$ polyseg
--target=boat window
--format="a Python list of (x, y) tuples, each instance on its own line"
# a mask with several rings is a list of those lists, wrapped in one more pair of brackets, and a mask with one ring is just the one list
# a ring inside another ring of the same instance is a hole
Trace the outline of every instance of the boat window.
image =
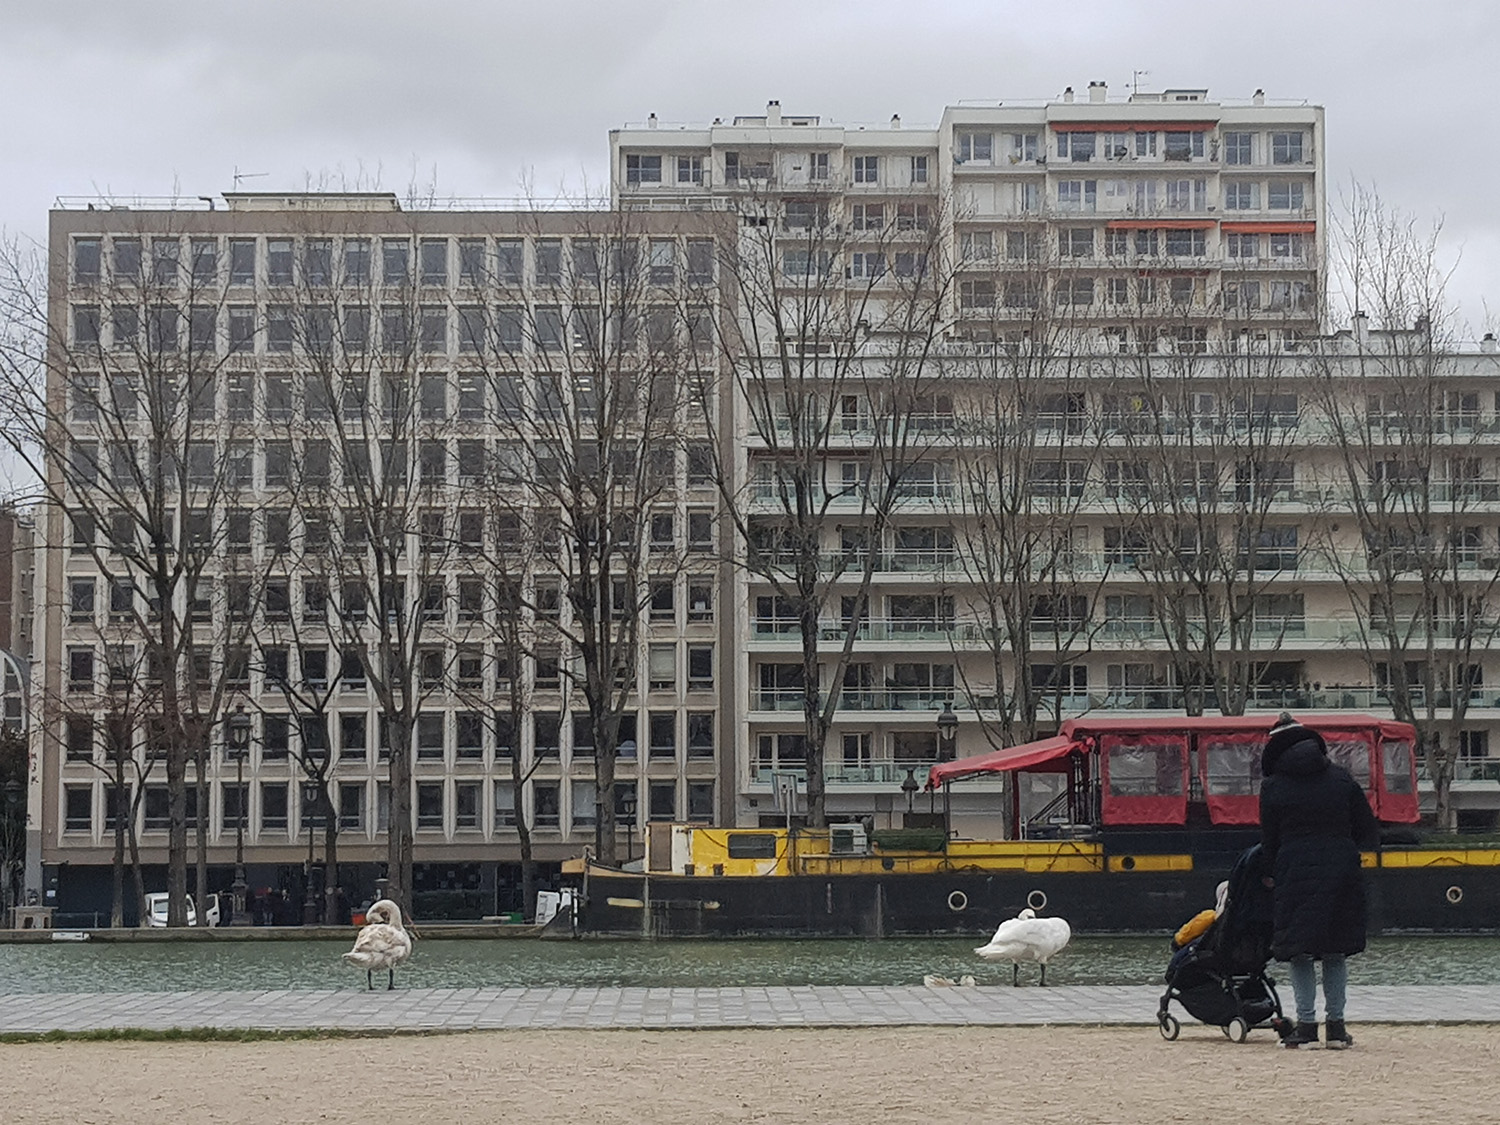
[(1205, 763), (1206, 793), (1215, 796), (1242, 796), (1258, 794), (1261, 778), (1261, 746), (1259, 740), (1248, 742), (1242, 738), (1234, 741), (1204, 740), (1199, 743)]
[(1183, 794), (1183, 747), (1178, 743), (1157, 743), (1148, 744), (1117, 744), (1108, 749), (1108, 763), (1109, 791), (1112, 796), (1136, 797), (1145, 796), (1177, 796)]
[(1394, 794), (1409, 794), (1413, 792), (1412, 777), (1412, 747), (1409, 742), (1402, 740), (1385, 740), (1382, 745), (1382, 761), (1385, 791)]
[(730, 833), (728, 839), (728, 854), (731, 859), (775, 859), (777, 854), (777, 837), (770, 833)]
[(1362, 789), (1369, 790), (1371, 781), (1370, 758), (1370, 748), (1368, 743), (1362, 739), (1347, 736), (1329, 735), (1327, 739), (1329, 757), (1336, 763), (1346, 768)]

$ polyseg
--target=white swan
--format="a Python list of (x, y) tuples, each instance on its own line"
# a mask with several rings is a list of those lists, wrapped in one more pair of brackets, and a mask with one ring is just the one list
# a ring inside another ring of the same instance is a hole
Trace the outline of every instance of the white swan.
[(1071, 937), (1071, 929), (1065, 920), (1058, 918), (1037, 918), (1033, 909), (1026, 908), (1015, 918), (1002, 922), (988, 944), (974, 950), (978, 955), (990, 961), (1010, 960), (1013, 964), (1013, 985), (1018, 984), (1019, 961), (1037, 962), (1041, 967), (1041, 984), (1045, 986), (1045, 971), (1048, 961), (1067, 945)]
[(412, 939), (403, 925), (401, 912), (396, 903), (388, 899), (381, 899), (366, 910), (366, 922), (357, 937), (353, 949), (342, 955), (344, 961), (367, 970), (367, 990), (373, 990), (373, 971), (384, 969), (388, 972), (388, 990), (394, 989), (394, 967), (408, 959), (412, 951)]

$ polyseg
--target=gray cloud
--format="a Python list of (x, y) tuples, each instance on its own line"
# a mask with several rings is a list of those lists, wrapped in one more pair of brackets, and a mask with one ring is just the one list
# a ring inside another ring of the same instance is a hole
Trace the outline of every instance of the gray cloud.
[(791, 112), (815, 112), (843, 122), (935, 121), (945, 104), (968, 98), (1036, 98), (1102, 78), (1121, 91), (1141, 69), (1147, 87), (1203, 85), (1219, 96), (1242, 97), (1263, 86), (1270, 96), (1305, 98), (1328, 107), (1330, 181), (1373, 180), (1390, 202), (1425, 216), (1444, 215), (1449, 249), (1462, 252), (1452, 291), (1472, 320), (1489, 292), (1500, 309), (1500, 223), (1490, 199), (1499, 159), (1492, 120), (1500, 22), (1489, 0), (1430, 0), (1418, 9), (1397, 0), (1262, 0), (1251, 8), (1177, 0), (1080, 0), (1044, 9), (1030, 2), (670, 2), (663, 0), (532, 3), (271, 0), (250, 7), (204, 0), (62, 0), (50, 4), (0, 1), (0, 97), (7, 108), (0, 130), (6, 164), (0, 221), (9, 230), (40, 234), (53, 196), (106, 190), (122, 194), (205, 194), (230, 189), (233, 170), (270, 173), (245, 185), (289, 190), (328, 176), (398, 188), (434, 177), (445, 196), (514, 195), (529, 172), (541, 190), (604, 182), (608, 128), (656, 112), (665, 123), (753, 112), (774, 96)]

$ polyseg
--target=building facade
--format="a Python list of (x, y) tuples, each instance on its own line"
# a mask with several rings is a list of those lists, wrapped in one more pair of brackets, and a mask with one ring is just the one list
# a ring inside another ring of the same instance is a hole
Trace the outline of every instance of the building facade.
[[(915, 824), (929, 799), (914, 792), (932, 761), (1036, 737), (1085, 710), (1414, 709), (1449, 732), (1458, 761), (1453, 799), (1465, 824), (1492, 821), (1500, 787), (1487, 747), (1500, 707), (1489, 655), (1500, 532), (1500, 390), (1493, 347), (1455, 348), (1423, 328), (1322, 334), (1325, 232), (1322, 110), (1302, 104), (1213, 102), (1202, 89), (1110, 97), (1096, 84), (1047, 104), (949, 106), (937, 128), (845, 128), (780, 112), (681, 129), (653, 122), (611, 134), (611, 208), (567, 214), (418, 207), (386, 195), (225, 195), (222, 207), (60, 208), (52, 214), (48, 387), (39, 415), (55, 435), (37, 564), (34, 810), (49, 906), (100, 910), (122, 815), (133, 825), (152, 882), (165, 859), (168, 807), (150, 733), (165, 681), (142, 638), (176, 615), (188, 640), (182, 673), (208, 717), (201, 742), (207, 864), (223, 888), (241, 854), (251, 884), (299, 894), (328, 846), (323, 811), (337, 817), (338, 883), (363, 892), (385, 858), (390, 768), (379, 660), (409, 665), (416, 890), (468, 916), (511, 907), (521, 823), (545, 865), (583, 852), (610, 802), (629, 856), (646, 820), (752, 824), (795, 818), (777, 779), (805, 786), (808, 668), (830, 708), (824, 766), (829, 817)], [(585, 687), (589, 610), (634, 622), (625, 691), (614, 793), (600, 794)], [(1052, 790), (1024, 793), (1022, 825), (1006, 824), (998, 783), (978, 782), (950, 799), (955, 830), (973, 836), (1045, 826)], [(150, 528), (192, 575), (165, 597), (152, 589)], [(623, 553), (593, 595), (571, 584), (609, 537)], [(816, 643), (789, 572), (810, 561)], [(366, 550), (372, 519), (394, 519), (400, 550)], [(800, 462), (817, 465), (810, 490), (790, 488)]]

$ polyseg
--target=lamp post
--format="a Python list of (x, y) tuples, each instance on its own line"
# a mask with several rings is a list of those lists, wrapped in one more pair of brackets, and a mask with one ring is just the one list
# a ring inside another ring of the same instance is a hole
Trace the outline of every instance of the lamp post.
[(304, 781), (301, 788), (302, 802), (302, 814), (308, 833), (308, 852), (305, 871), (305, 886), (303, 908), (303, 925), (312, 925), (317, 923), (317, 900), (314, 890), (314, 835), (318, 815), (316, 811), (320, 798), (320, 787), (315, 781)]
[(937, 718), (939, 745), (939, 761), (952, 761), (956, 756), (956, 742), (959, 720), (952, 708), (951, 701), (945, 701), (943, 710)]
[(0, 889), (0, 918), (8, 917), (10, 907), (18, 905), (15, 895), (15, 883), (14, 870), (17, 858), (11, 853), (11, 842), (23, 837), (16, 827), (17, 811), (20, 807), (22, 784), (13, 777), (4, 786), (5, 819), (4, 830), (5, 837), (3, 854), (4, 866), (0, 873), (4, 881)]
[(638, 802), (638, 798), (633, 788), (621, 798), (621, 811), (627, 823), (626, 844), (626, 863), (631, 861), (633, 849), (633, 839)]
[[(945, 701), (943, 710), (938, 717), (937, 722), (939, 742), (939, 760), (945, 762), (953, 761), (956, 757), (956, 744), (959, 722), (950, 701)], [(945, 833), (951, 829), (951, 819), (947, 784), (944, 784), (943, 789), (945, 803), (944, 816)], [(935, 816), (935, 803), (936, 791), (930, 788), (930, 811)]]
[(243, 916), (246, 912), (247, 885), (244, 864), (244, 836), (246, 820), (246, 792), (244, 782), (244, 764), (248, 751), (250, 728), (243, 703), (238, 703), (235, 708), (229, 728), (229, 751), (236, 765), (236, 842), (234, 879), (231, 888), (231, 922), (238, 916)]

